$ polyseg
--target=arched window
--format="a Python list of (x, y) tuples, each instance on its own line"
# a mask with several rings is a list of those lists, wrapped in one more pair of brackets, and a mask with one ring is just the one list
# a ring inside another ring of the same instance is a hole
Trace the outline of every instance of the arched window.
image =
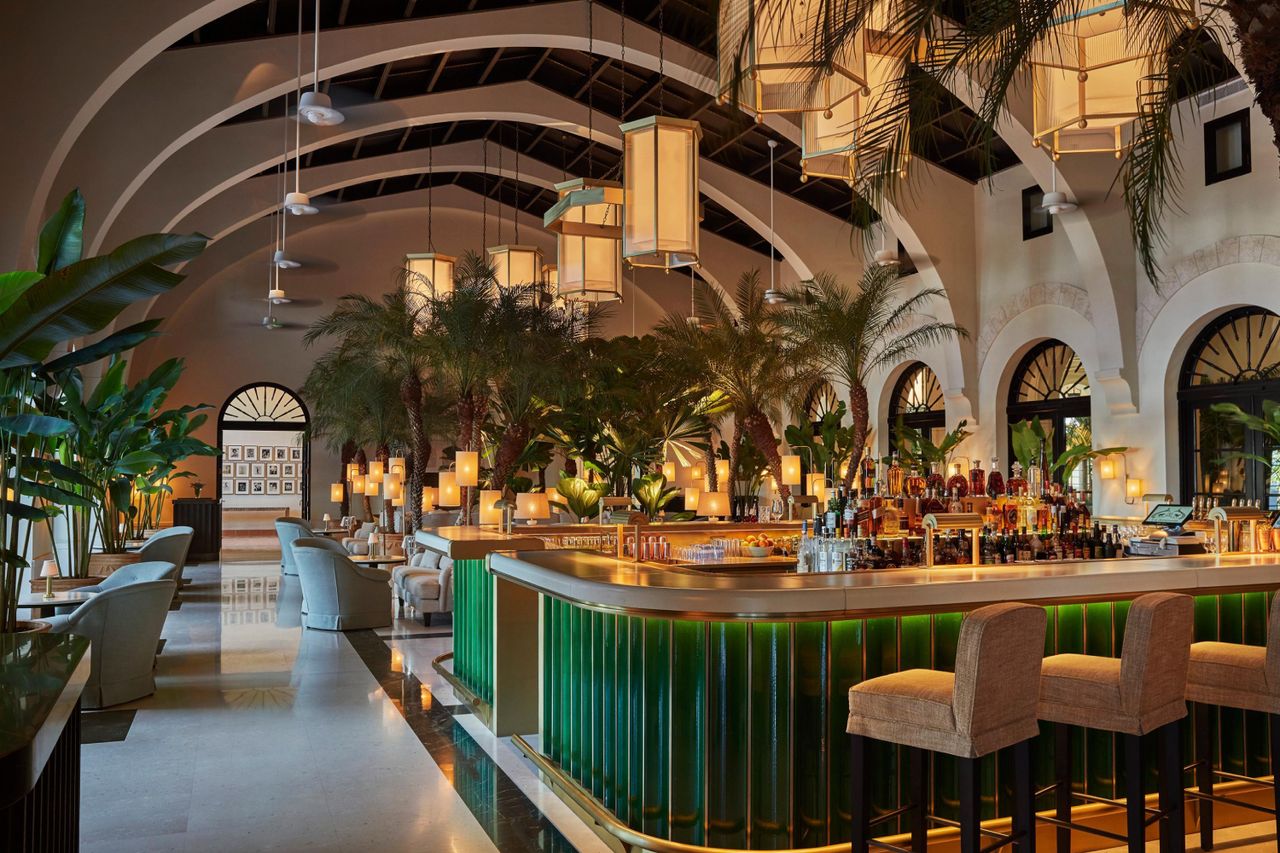
[(1280, 482), (1256, 456), (1280, 464), (1280, 450), (1270, 444), (1263, 434), (1247, 430), (1210, 410), (1213, 403), (1234, 403), (1250, 414), (1261, 415), (1263, 400), (1280, 400), (1280, 316), (1256, 306), (1232, 310), (1210, 323), (1193, 342), (1182, 369), (1178, 391), (1182, 497), (1186, 502), (1198, 497), (1210, 498), (1260, 500), (1268, 509), (1280, 506)]
[(940, 383), (935, 373), (922, 362), (915, 362), (904, 371), (894, 386), (889, 407), (888, 433), (894, 446), (896, 446), (896, 427), (899, 421), (905, 426), (919, 431), (936, 444), (944, 438), (946, 420), (943, 394)]
[(827, 414), (836, 410), (841, 402), (834, 387), (828, 380), (819, 380), (810, 389), (806, 395), (804, 409), (807, 418), (813, 426), (814, 434), (817, 435), (822, 418)]
[[(1090, 388), (1087, 376), (1080, 359), (1071, 348), (1061, 341), (1050, 339), (1035, 345), (1019, 362), (1012, 379), (1007, 410), (1007, 419), (1010, 426), (1021, 421), (1038, 419), (1050, 437), (1050, 445), (1047, 449), (1048, 462), (1052, 464), (1068, 447), (1092, 443), (1090, 412)], [(1082, 492), (1091, 492), (1091, 465), (1076, 466), (1068, 486)], [(1005, 459), (1006, 471), (1014, 459), (1010, 442)]]
[(309, 518), (309, 414), (303, 401), (290, 389), (274, 383), (255, 383), (238, 389), (225, 402), (219, 414), (218, 433), (220, 475), (218, 494), (225, 506), (284, 508)]

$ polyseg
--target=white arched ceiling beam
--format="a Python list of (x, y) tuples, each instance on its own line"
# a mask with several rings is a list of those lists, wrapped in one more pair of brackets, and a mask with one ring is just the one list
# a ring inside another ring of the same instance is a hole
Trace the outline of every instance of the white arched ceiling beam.
[[(0, 186), (5, 187), (5, 201), (0, 207), (0, 270), (29, 265), (34, 239), (54, 181), (76, 139), (111, 96), (163, 50), (193, 30), (248, 2), (244, 0), (134, 0), (128, 3), (105, 3), (100, 0), (66, 0), (56, 3), (21, 2), (5, 4), (5, 50), (0, 58), (0, 77), (11, 92), (19, 93), (20, 113), (5, 136), (0, 161)], [(108, 206), (105, 199), (92, 199), (103, 209)]]

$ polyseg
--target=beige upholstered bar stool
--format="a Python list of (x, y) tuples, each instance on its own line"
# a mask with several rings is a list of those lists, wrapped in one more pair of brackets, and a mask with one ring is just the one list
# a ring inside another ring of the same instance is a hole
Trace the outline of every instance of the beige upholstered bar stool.
[[(1030, 741), (1039, 733), (1036, 712), (1046, 621), (1044, 608), (1009, 602), (977, 609), (965, 618), (958, 639), (955, 673), (914, 669), (870, 679), (850, 688), (848, 730), (851, 735), (852, 853), (865, 853), (872, 842), (867, 752), (869, 739), (910, 747), (912, 804), (877, 818), (877, 822), (909, 812), (913, 852), (926, 851), (929, 822), (960, 826), (962, 853), (981, 851), (979, 759), (1006, 747), (1014, 747), (1015, 797), (1012, 833), (986, 850), (1011, 842), (1020, 853), (1034, 852), (1034, 807)], [(928, 751), (958, 756), (961, 819), (957, 822), (932, 817), (929, 813)]]
[[(1280, 838), (1280, 786), (1276, 771), (1280, 763), (1280, 593), (1273, 598), (1269, 616), (1266, 647), (1208, 641), (1194, 643), (1191, 647), (1186, 699), (1194, 704), (1196, 790), (1190, 794), (1200, 801), (1200, 838), (1202, 850), (1212, 849), (1214, 842), (1212, 804), (1216, 801), (1274, 815), (1276, 820), (1277, 838)], [(1234, 781), (1258, 782), (1262, 780), (1214, 770), (1212, 763), (1213, 746), (1210, 725), (1210, 705), (1264, 713), (1268, 715), (1273, 795), (1273, 807), (1269, 808), (1242, 800), (1214, 794), (1214, 777)]]
[[(1054, 786), (1056, 812), (1053, 818), (1040, 818), (1056, 825), (1058, 853), (1070, 853), (1072, 830), (1085, 831), (1127, 844), (1131, 853), (1144, 852), (1146, 827), (1159, 820), (1161, 853), (1176, 853), (1185, 849), (1183, 796), (1178, 722), (1186, 716), (1185, 692), (1192, 634), (1193, 602), (1189, 596), (1157, 592), (1134, 599), (1126, 619), (1121, 658), (1062, 653), (1045, 658), (1042, 666), (1039, 719), (1056, 724)], [(1073, 793), (1069, 726), (1081, 726), (1119, 734), (1118, 750), (1124, 757), (1127, 827), (1124, 835), (1071, 822), (1071, 809), (1074, 798), (1090, 802), (1120, 803), (1094, 796)], [(1143, 766), (1142, 735), (1160, 732), (1159, 809), (1146, 808)]]

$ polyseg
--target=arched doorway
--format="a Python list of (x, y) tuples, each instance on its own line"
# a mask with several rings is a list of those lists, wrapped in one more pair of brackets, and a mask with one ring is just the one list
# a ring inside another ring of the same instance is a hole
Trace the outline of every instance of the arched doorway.
[(225, 508), (281, 508), (306, 519), (310, 513), (310, 470), (309, 413), (304, 403), (291, 389), (275, 383), (263, 382), (244, 386), (232, 393), (219, 411), (218, 438), (220, 472), (218, 495)]
[[(1092, 443), (1090, 408), (1090, 385), (1084, 368), (1078, 356), (1067, 344), (1054, 338), (1039, 343), (1026, 353), (1015, 370), (1011, 381), (1007, 411), (1007, 419), (1009, 426), (1025, 420), (1039, 420), (1046, 432), (1050, 433), (1049, 462), (1055, 461), (1070, 446)], [(1063, 485), (1083, 493), (1091, 493), (1092, 470), (1090, 465), (1077, 465), (1069, 482)], [(1011, 439), (1006, 446), (1006, 459), (1013, 460)]]
[(907, 367), (895, 383), (889, 404), (887, 434), (893, 447), (898, 447), (896, 431), (899, 421), (904, 426), (918, 431), (936, 445), (942, 441), (946, 433), (946, 419), (944, 398), (940, 383), (934, 371), (922, 362), (915, 362)]
[(1234, 403), (1250, 414), (1261, 415), (1263, 400), (1280, 400), (1280, 315), (1258, 307), (1244, 307), (1227, 312), (1210, 323), (1195, 339), (1183, 364), (1178, 390), (1182, 499), (1189, 502), (1196, 498), (1259, 501), (1268, 509), (1280, 506), (1280, 484), (1261, 459), (1280, 464), (1280, 450), (1269, 443), (1263, 434), (1248, 430), (1210, 411), (1214, 403)]

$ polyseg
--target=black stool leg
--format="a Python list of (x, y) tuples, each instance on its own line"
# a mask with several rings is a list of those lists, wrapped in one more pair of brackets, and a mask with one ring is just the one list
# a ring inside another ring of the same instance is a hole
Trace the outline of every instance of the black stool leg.
[(1123, 743), (1126, 775), (1126, 804), (1128, 849), (1130, 853), (1145, 853), (1145, 793), (1143, 781), (1143, 753), (1141, 736), (1123, 733), (1120, 737)]
[(1182, 776), (1181, 743), (1179, 722), (1172, 722), (1160, 728), (1159, 802), (1161, 817), (1159, 824), (1160, 834), (1160, 850), (1164, 853), (1185, 853), (1185, 821), (1184, 806), (1185, 798)]
[(979, 765), (979, 758), (961, 758), (957, 760), (959, 776), (959, 789), (961, 836), (960, 853), (980, 853), (981, 848), (980, 819), (980, 803), (981, 791)]
[[(1072, 785), (1072, 758), (1069, 726), (1062, 723), (1055, 723), (1055, 817), (1060, 821), (1071, 821)], [(1056, 831), (1056, 845), (1057, 853), (1071, 853), (1071, 829), (1060, 825)]]
[[(1213, 794), (1212, 751), (1212, 739), (1210, 723), (1210, 705), (1196, 702), (1193, 707), (1194, 714), (1195, 768), (1197, 789), (1202, 794), (1209, 795)], [(1211, 800), (1200, 798), (1198, 802), (1199, 830), (1200, 845), (1203, 851), (1213, 849), (1214, 840), (1213, 821), (1213, 804)]]
[(1015, 838), (1013, 845), (1014, 853), (1035, 853), (1036, 831), (1034, 785), (1032, 753), (1032, 741), (1028, 739), (1013, 746), (1014, 776), (1014, 809), (1012, 817), (1012, 831)]
[(927, 849), (927, 837), (929, 806), (929, 756), (924, 749), (910, 748), (910, 766), (912, 790), (911, 845), (912, 853), (924, 853)]
[(850, 807), (852, 853), (868, 853), (870, 834), (869, 836), (870, 799), (867, 781), (867, 759), (868, 739), (858, 735), (851, 735), (850, 774), (851, 802)]
[(1273, 778), (1274, 792), (1273, 806), (1275, 810), (1276, 836), (1280, 840), (1280, 715), (1274, 714), (1268, 714), (1268, 721), (1270, 733), (1270, 761)]

